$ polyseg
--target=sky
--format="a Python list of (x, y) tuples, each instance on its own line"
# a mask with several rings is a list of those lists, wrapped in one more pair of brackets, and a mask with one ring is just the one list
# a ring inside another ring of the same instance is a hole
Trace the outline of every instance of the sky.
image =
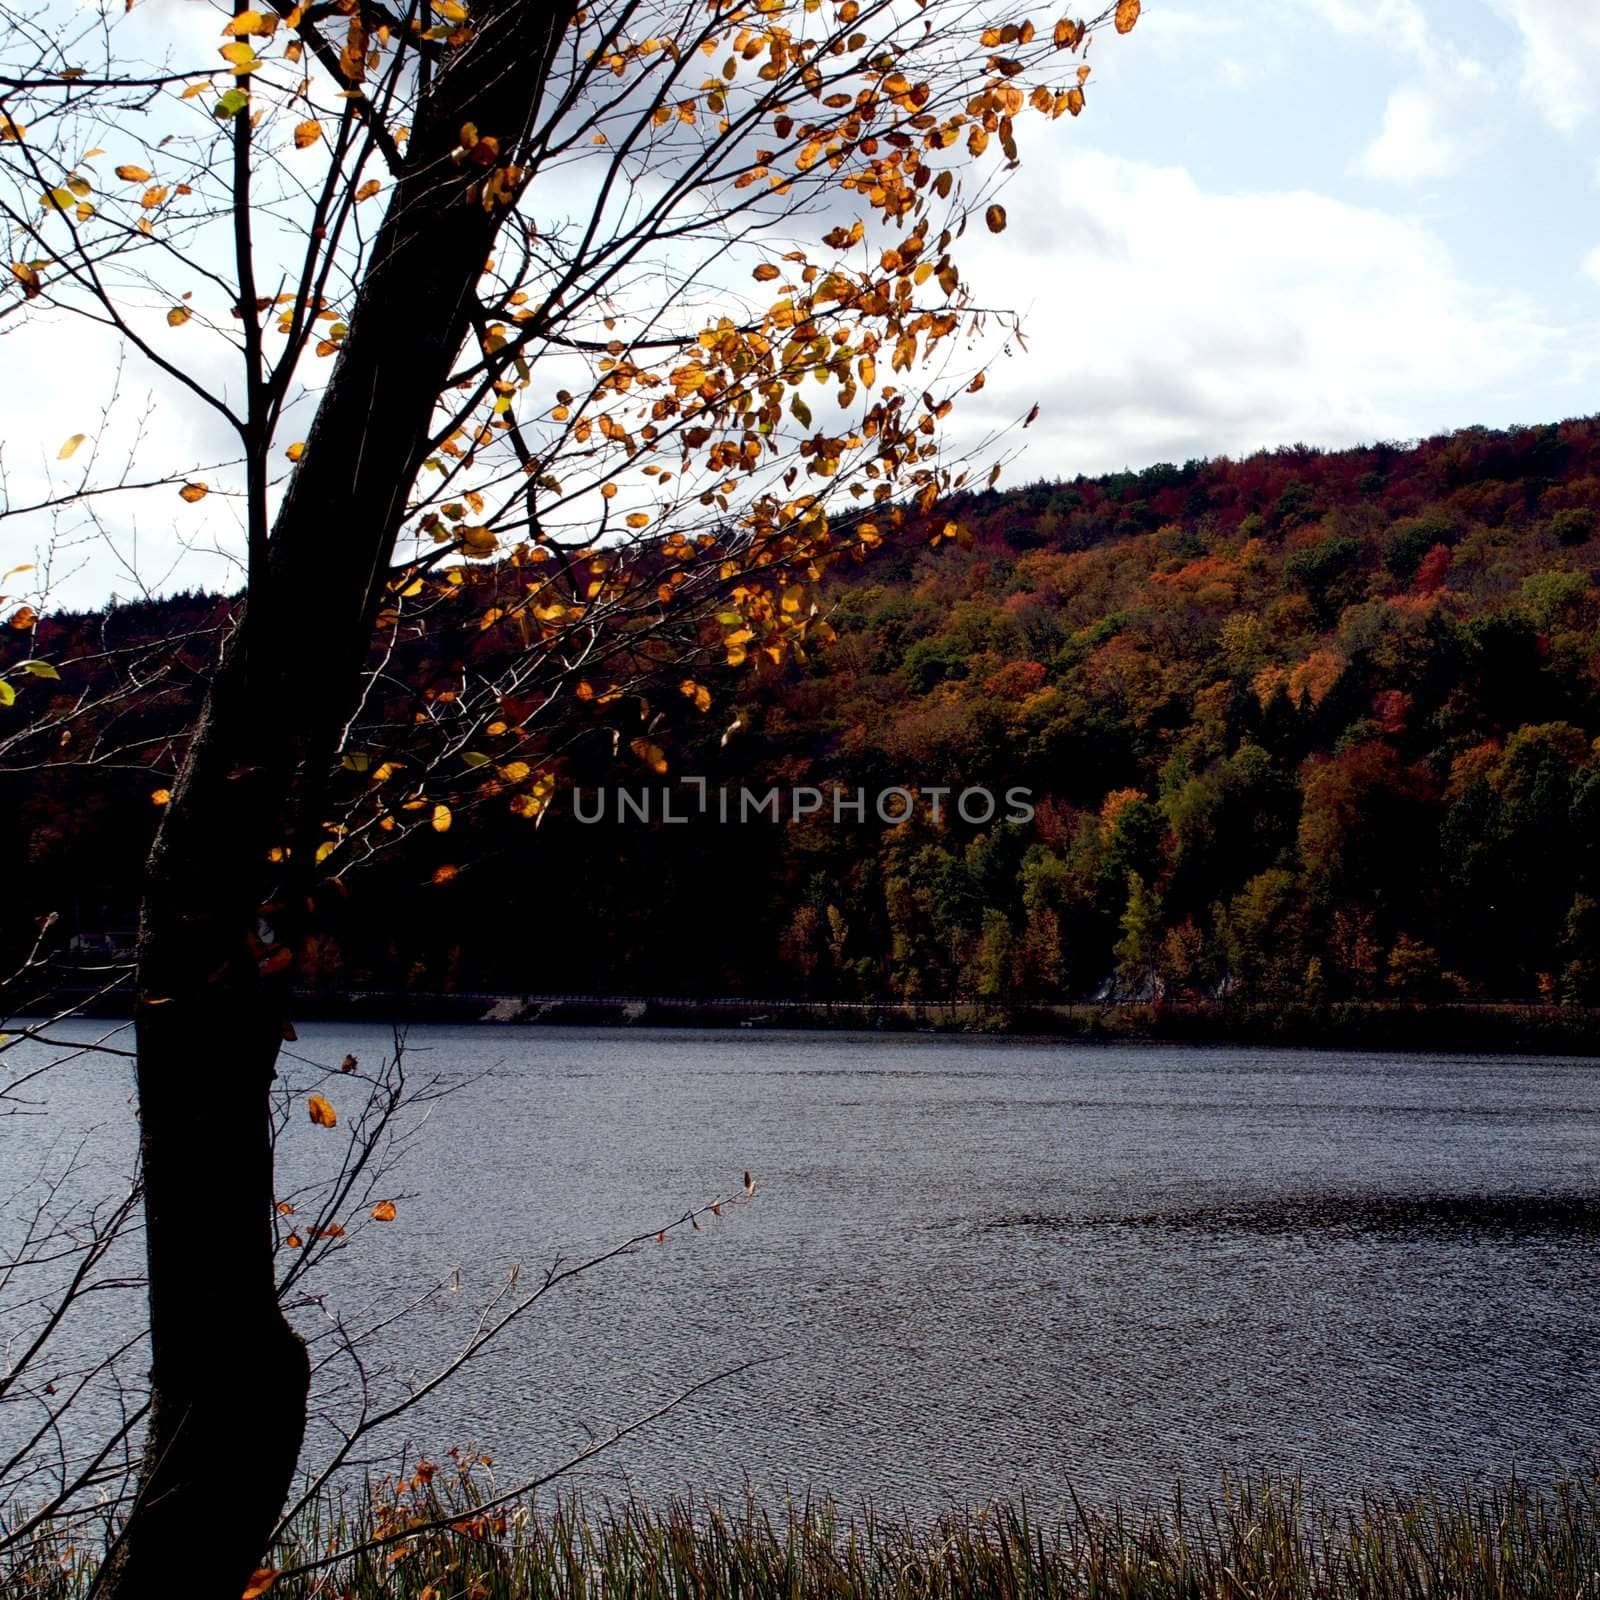
[[(1421, 437), (1462, 426), (1541, 422), (1600, 409), (1600, 2), (1588, 0), (1149, 0), (1133, 33), (1095, 39), (1088, 109), (1079, 120), (1021, 122), (1022, 166), (1003, 195), (1011, 221), (1002, 237), (969, 236), (963, 265), (985, 303), (1019, 310), (1027, 344), (998, 366), (958, 427), (967, 432), (1041, 408), (1003, 482), (1090, 474), (1297, 443), (1326, 446)], [(56, 331), (0, 341), (0, 365), (29, 378), (0, 385), (0, 441), (17, 489), (41, 477), (64, 438), (93, 424), (108, 385), (106, 354), (87, 333)], [(57, 572), (58, 604), (130, 592), (133, 565), (158, 586), (232, 583), (222, 558), (176, 545), (166, 504), (111, 520), (124, 560), (98, 545)], [(216, 429), (179, 394), (140, 369), (132, 358), (118, 402), (125, 430), (148, 402), (152, 440), (215, 460)], [(0, 520), (0, 566), (31, 559), (40, 527)]]

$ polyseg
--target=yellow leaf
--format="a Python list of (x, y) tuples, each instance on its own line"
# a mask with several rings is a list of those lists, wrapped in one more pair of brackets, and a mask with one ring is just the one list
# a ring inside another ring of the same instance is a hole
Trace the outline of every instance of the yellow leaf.
[(630, 741), (630, 749), (638, 759), (659, 775), (664, 775), (668, 770), (668, 764), (664, 753), (660, 747), (642, 738)]
[(179, 492), (182, 499), (191, 504), (196, 503), (205, 497), (209, 492), (209, 486), (202, 482), (190, 482), (183, 485)]
[(449, 22), (458, 23), (466, 21), (468, 16), (466, 7), (457, 0), (432, 0), (432, 10)]
[(237, 69), (250, 70), (258, 63), (257, 53), (251, 45), (242, 41), (235, 41), (219, 48), (219, 55)]
[(26, 131), (25, 125), (14, 122), (9, 116), (0, 113), (0, 142), (18, 142), (22, 140)]
[(370, 179), (358, 188), (354, 197), (357, 202), (365, 201), (379, 193), (381, 186), (377, 179)]
[(118, 178), (128, 182), (148, 183), (153, 176), (151, 172), (142, 166), (130, 164), (116, 166), (115, 174)]
[(447, 832), (451, 828), (452, 814), (448, 806), (441, 803), (434, 806), (431, 818), (431, 824), (434, 831), (441, 833)]
[(316, 143), (320, 136), (320, 123), (315, 120), (307, 120), (296, 124), (293, 133), (293, 142), (296, 149), (304, 149)]
[(397, 1214), (397, 1209), (393, 1201), (385, 1200), (372, 1208), (371, 1215), (374, 1220), (385, 1222), (395, 1221)]
[(191, 310), (186, 306), (176, 305), (167, 310), (166, 319), (168, 325), (175, 328), (181, 326), (189, 320), (192, 315)]
[(253, 9), (238, 13), (223, 30), (224, 37), (240, 38), (253, 34), (270, 34), (276, 26), (276, 16), (269, 18), (261, 12)]
[[(258, 1600), (273, 1587), (277, 1574), (277, 1569), (266, 1567), (253, 1571), (240, 1600)], [(288, 1242), (291, 1248), (297, 1248), (299, 1244), (298, 1236), (292, 1234)]]
[(286, 447), (285, 454), (290, 461), (297, 462), (302, 458), (305, 452), (306, 446), (305, 441), (296, 441)]
[(150, 798), (152, 803), (160, 808), (169, 804), (171, 799), (171, 793), (169, 789), (159, 788), (151, 792)]
[(642, 529), (648, 525), (650, 519), (647, 514), (640, 512), (629, 513), (625, 520), (628, 527), (632, 529)]
[(1121, 34), (1125, 34), (1132, 30), (1139, 18), (1141, 10), (1141, 0), (1118, 0), (1114, 19), (1116, 31)]
[(309, 1096), (307, 1104), (310, 1119), (315, 1125), (328, 1128), (334, 1127), (337, 1122), (337, 1114), (330, 1102), (320, 1095), (314, 1093)]
[(1007, 215), (1004, 207), (997, 202), (987, 207), (985, 214), (986, 225), (992, 233), (998, 234), (1005, 230), (1007, 222)]
[(73, 435), (65, 441), (58, 452), (57, 460), (69, 460), (86, 438), (86, 434), (80, 432)]

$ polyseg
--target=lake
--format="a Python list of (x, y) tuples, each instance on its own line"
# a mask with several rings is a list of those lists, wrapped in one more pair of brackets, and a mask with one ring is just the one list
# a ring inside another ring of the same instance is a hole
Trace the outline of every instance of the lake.
[[(1336, 1499), (1381, 1486), (1460, 1481), (1593, 1459), (1600, 1419), (1600, 1092), (1592, 1063), (1568, 1060), (1357, 1055), (1261, 1049), (1124, 1047), (915, 1036), (423, 1026), (408, 1036), (408, 1072), (450, 1080), (387, 1183), (398, 1218), (357, 1231), (323, 1277), (324, 1303), (296, 1313), (308, 1330), (461, 1271), (459, 1280), (377, 1340), (380, 1382), (424, 1372), (460, 1338), (514, 1263), (527, 1283), (550, 1264), (652, 1229), (756, 1176), (755, 1200), (630, 1253), (553, 1292), (407, 1423), (418, 1445), (481, 1447), (504, 1480), (542, 1468), (705, 1377), (755, 1359), (581, 1470), (576, 1482), (644, 1493), (810, 1490), (917, 1510), (1023, 1491), (1040, 1502), (1212, 1488), (1225, 1472), (1297, 1473)], [(95, 1156), (81, 1185), (104, 1181), (132, 1150), (126, 1062), (78, 1062), (58, 1074), (50, 1117), (0, 1119), (0, 1172), (13, 1173), (84, 1133)], [(314, 1080), (303, 1062), (378, 1061), (391, 1036), (368, 1025), (305, 1025), (285, 1070), (298, 1098), (282, 1144), (286, 1190), (335, 1164), (358, 1098), (353, 1079)], [(299, 1104), (317, 1082), (344, 1115), (338, 1130), (314, 1128)]]

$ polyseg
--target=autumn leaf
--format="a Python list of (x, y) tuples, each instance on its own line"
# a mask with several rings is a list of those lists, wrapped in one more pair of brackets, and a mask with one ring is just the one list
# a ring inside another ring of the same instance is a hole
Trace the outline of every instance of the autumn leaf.
[(441, 833), (449, 832), (452, 822), (452, 812), (447, 805), (441, 803), (434, 806), (431, 817), (431, 825), (434, 831)]
[(151, 792), (150, 797), (151, 803), (158, 807), (163, 807), (169, 804), (171, 800), (171, 791), (166, 788), (159, 788)]
[(69, 460), (88, 436), (80, 432), (71, 436), (63, 443), (58, 452), (57, 459), (62, 461)]
[(1141, 11), (1141, 0), (1118, 0), (1114, 19), (1116, 31), (1120, 34), (1126, 34), (1132, 30), (1139, 18)]
[(379, 1203), (372, 1208), (370, 1215), (375, 1220), (383, 1222), (391, 1222), (396, 1219), (397, 1211), (395, 1204), (391, 1201), (386, 1200)]
[(296, 149), (305, 149), (317, 142), (321, 132), (320, 123), (315, 120), (307, 120), (296, 124), (293, 130), (293, 142)]
[(990, 232), (997, 234), (1003, 232), (1007, 224), (1007, 214), (1004, 207), (996, 202), (987, 207), (985, 214), (985, 221)]
[(643, 763), (659, 775), (664, 775), (668, 770), (668, 763), (665, 755), (659, 746), (643, 738), (630, 741), (630, 750)]
[(435, 869), (431, 877), (431, 883), (436, 886), (442, 886), (449, 883), (459, 874), (460, 868), (452, 864), (444, 864)]
[(191, 318), (192, 312), (187, 306), (175, 305), (166, 312), (166, 320), (168, 325), (175, 328), (183, 325)]
[(299, 1233), (291, 1232), (284, 1241), (287, 1248), (294, 1249), (298, 1249), (302, 1247), (303, 1242)]
[(752, 276), (756, 281), (767, 282), (775, 280), (780, 276), (780, 269), (771, 263), (762, 263), (753, 270)]
[(148, 183), (153, 175), (148, 169), (134, 164), (125, 164), (115, 167), (115, 174), (120, 180), (136, 183)]
[(337, 1122), (337, 1113), (329, 1101), (319, 1094), (314, 1093), (309, 1096), (307, 1104), (310, 1119), (315, 1125), (328, 1128), (334, 1127)]
[(287, 446), (285, 450), (286, 457), (292, 462), (298, 462), (304, 455), (307, 446), (304, 441), (296, 441)]
[(9, 265), (14, 278), (22, 285), (25, 299), (33, 299), (42, 292), (42, 283), (36, 270), (28, 263), (14, 262)]
[(349, 1074), (355, 1071), (358, 1065), (358, 1058), (352, 1054), (346, 1054), (340, 1065), (341, 1073)]
[(258, 1600), (272, 1588), (278, 1574), (278, 1569), (263, 1567), (256, 1570), (251, 1574), (240, 1600)]
[(376, 179), (369, 179), (356, 190), (354, 198), (358, 203), (371, 198), (379, 193), (382, 184)]
[(225, 27), (222, 31), (225, 37), (241, 38), (250, 35), (270, 35), (275, 29), (277, 22), (276, 16), (269, 16), (257, 10), (251, 9), (238, 13)]
[(202, 482), (190, 482), (183, 485), (180, 489), (180, 497), (186, 502), (191, 504), (196, 503), (205, 497), (209, 492), (209, 486)]

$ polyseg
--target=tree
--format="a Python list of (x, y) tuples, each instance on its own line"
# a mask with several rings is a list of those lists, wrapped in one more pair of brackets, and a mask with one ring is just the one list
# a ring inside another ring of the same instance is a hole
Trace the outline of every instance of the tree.
[[(700, 651), (777, 662), (825, 634), (808, 588), (839, 555), (859, 554), (962, 480), (938, 455), (939, 422), (984, 373), (960, 337), (982, 321), (951, 253), (971, 217), (1004, 229), (993, 183), (1016, 157), (1021, 114), (1078, 115), (1088, 71), (1077, 55), (1100, 21), (1132, 28), (1139, 0), (1084, 22), (990, 24), (973, 5), (872, 0), (606, 1), (574, 12), (506, 0), (290, 1), (239, 12), (214, 39), (197, 22), (167, 42), (176, 65), (140, 67), (139, 10), (108, 7), (88, 25), (5, 7), (0, 119), (12, 261), (2, 316), (88, 318), (236, 440), (237, 458), (215, 469), (165, 462), (110, 487), (166, 494), (179, 516), (226, 501), (237, 510), (245, 593), (170, 791), (148, 870), (137, 953), (137, 1070), (152, 1362), (149, 1436), (136, 1498), (106, 1575), (116, 1597), (157, 1593), (181, 1569), (187, 1593), (235, 1600), (274, 1527), (303, 1438), (308, 1360), (279, 1306), (269, 1097), (286, 1020), (287, 984), (320, 910), (364, 858), (492, 804), (536, 821), (555, 782), (540, 735), (557, 709), (590, 704), (645, 767), (666, 770), (649, 702), (667, 672), (696, 703), (709, 699), (689, 671)], [(362, 718), (376, 684), (438, 613), (479, 607), (483, 658), (443, 665), (409, 721), (378, 728)], [(70, 510), (104, 487), (89, 477), (39, 506)], [(32, 603), (9, 618), (18, 637), (37, 625)]]

